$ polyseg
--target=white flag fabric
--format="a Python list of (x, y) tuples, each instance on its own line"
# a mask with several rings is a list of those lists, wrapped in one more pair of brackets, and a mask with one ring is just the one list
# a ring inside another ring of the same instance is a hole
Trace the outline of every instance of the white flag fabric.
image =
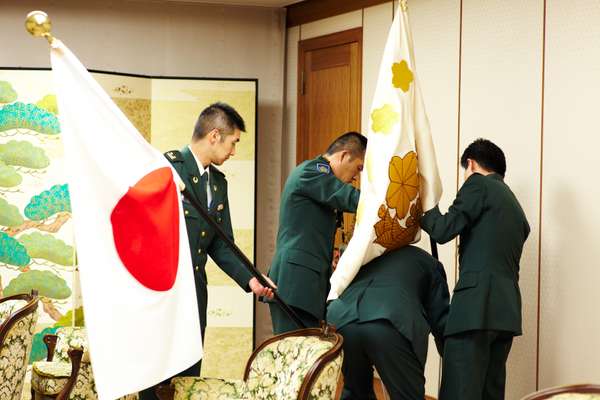
[(69, 49), (56, 39), (51, 50), (52, 69), (59, 108), (73, 218), (88, 341), (96, 387), (100, 400), (114, 399), (153, 385), (189, 367), (202, 357), (201, 333), (190, 252), (180, 197), (175, 181), (176, 174), (162, 154), (148, 143), (144, 139)]
[(375, 93), (371, 109), (365, 167), (361, 175), (361, 192), (353, 236), (341, 257), (331, 278), (331, 290), (327, 300), (336, 299), (351, 282), (363, 265), (386, 251), (402, 247), (420, 240), (419, 220), (423, 209), (427, 211), (439, 202), (442, 190), (430, 128), (416, 74), (412, 40), (406, 10), (399, 6), (390, 30), (381, 64)]

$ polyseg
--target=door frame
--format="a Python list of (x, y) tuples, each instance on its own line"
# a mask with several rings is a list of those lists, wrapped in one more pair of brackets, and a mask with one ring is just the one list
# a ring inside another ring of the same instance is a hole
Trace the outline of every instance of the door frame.
[(305, 52), (358, 42), (358, 73), (360, 81), (358, 87), (358, 96), (360, 100), (358, 111), (358, 131), (360, 129), (362, 110), (362, 71), (363, 35), (363, 31), (362, 27), (355, 28), (309, 39), (301, 40), (298, 44), (298, 57), (297, 102), (296, 165), (305, 160), (308, 149), (308, 134), (304, 132), (303, 122), (305, 113), (304, 98), (305, 76), (304, 78), (305, 56)]

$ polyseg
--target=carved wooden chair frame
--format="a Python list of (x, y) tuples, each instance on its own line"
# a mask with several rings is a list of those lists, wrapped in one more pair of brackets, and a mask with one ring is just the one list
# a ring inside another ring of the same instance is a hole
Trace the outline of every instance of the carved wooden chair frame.
[[(322, 328), (306, 328), (293, 331), (278, 335), (268, 339), (262, 343), (253, 351), (246, 364), (243, 380), (247, 381), (251, 368), (252, 363), (261, 350), (273, 343), (289, 337), (302, 336), (317, 336), (321, 339), (333, 343), (333, 347), (319, 357), (315, 362), (304, 378), (300, 388), (297, 400), (307, 400), (311, 390), (319, 375), (325, 366), (331, 361), (338, 357), (342, 349), (343, 343), (343, 337), (335, 331), (333, 326), (322, 324)], [(169, 385), (157, 387), (156, 392), (160, 400), (172, 400), (174, 396), (174, 389)]]
[(3, 343), (11, 328), (20, 320), (35, 312), (38, 306), (39, 299), (37, 291), (33, 290), (30, 294), (18, 294), (1, 298), (0, 303), (16, 300), (22, 300), (27, 302), (27, 304), (14, 313), (8, 316), (0, 325), (0, 347)]
[(548, 399), (554, 396), (561, 394), (573, 393), (592, 394), (600, 394), (600, 385), (586, 384), (582, 384), (578, 385), (574, 385), (564, 386), (546, 389), (533, 393), (524, 397), (522, 400), (541, 400)]

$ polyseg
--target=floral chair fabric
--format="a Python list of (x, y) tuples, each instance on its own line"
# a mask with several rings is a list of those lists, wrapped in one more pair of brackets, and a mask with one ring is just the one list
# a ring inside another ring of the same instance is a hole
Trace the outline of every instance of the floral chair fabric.
[[(31, 301), (19, 300), (8, 300), (1, 303), (2, 310), (0, 312), (0, 333), (4, 331), (5, 333), (4, 337), (0, 344), (0, 399), (5, 400), (21, 400), (24, 379), (27, 372), (28, 358), (31, 348), (34, 330), (37, 320), (37, 297), (33, 297)], [(22, 310), (26, 307), (33, 307), (32, 301), (35, 303), (33, 311), (21, 316), (16, 315), (17, 312)], [(14, 324), (9, 326), (14, 320)]]
[[(97, 400), (98, 396), (96, 390), (89, 355), (87, 351), (87, 340), (85, 328), (77, 327), (62, 327), (57, 330), (56, 334), (58, 337), (53, 362), (41, 361), (33, 363), (31, 384), (33, 391), (50, 396), (56, 395), (64, 388), (71, 374), (71, 364), (68, 355), (69, 348), (83, 348), (84, 352), (76, 383), (69, 397), (70, 400)], [(120, 400), (134, 400), (138, 399), (138, 394), (131, 394), (121, 398)]]
[[(334, 343), (316, 336), (288, 336), (271, 343), (260, 349), (252, 360), (248, 370), (246, 380), (226, 380), (209, 378), (187, 377), (173, 378), (172, 383), (175, 391), (173, 400), (194, 400), (199, 399), (222, 400), (226, 399), (291, 400), (299, 397), (301, 387), (309, 372), (321, 356), (332, 350)], [(341, 350), (333, 360), (326, 363), (310, 389), (308, 399), (315, 400), (328, 400), (334, 398), (340, 373), (343, 356)]]

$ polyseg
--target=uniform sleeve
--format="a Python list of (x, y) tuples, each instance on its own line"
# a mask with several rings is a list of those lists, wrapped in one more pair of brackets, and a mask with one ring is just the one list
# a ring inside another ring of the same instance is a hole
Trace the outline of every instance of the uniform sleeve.
[(326, 205), (334, 209), (352, 213), (356, 212), (360, 195), (360, 191), (349, 184), (344, 183), (337, 178), (334, 174), (318, 171), (315, 167), (314, 171), (310, 169), (304, 171), (300, 177), (298, 184), (298, 192), (312, 199), (318, 203)]
[[(217, 234), (208, 248), (208, 253), (218, 266), (240, 286), (248, 293), (250, 290), (248, 283), (253, 276), (226, 243)], [(234, 241), (227, 193), (226, 192), (222, 219), (223, 221), (221, 227), (229, 238)]]
[(436, 346), (440, 355), (443, 355), (443, 348), (444, 332), (449, 310), (449, 293), (446, 275), (443, 266), (440, 262), (436, 261), (432, 274), (431, 286), (425, 308), (428, 322), (435, 340)]
[(479, 180), (485, 178), (478, 174), (474, 174), (465, 182), (457, 194), (456, 198), (446, 214), (441, 214), (437, 206), (425, 213), (421, 220), (421, 227), (437, 242), (441, 244), (445, 243), (453, 239), (460, 234), (479, 217), (483, 210), (485, 191), (484, 187)]

